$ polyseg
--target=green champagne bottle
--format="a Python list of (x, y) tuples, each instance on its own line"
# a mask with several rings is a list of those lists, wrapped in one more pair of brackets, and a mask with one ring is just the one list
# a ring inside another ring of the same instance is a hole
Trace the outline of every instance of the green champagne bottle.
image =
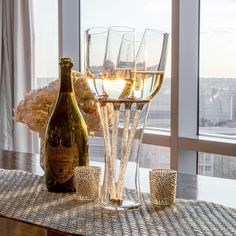
[(56, 103), (55, 104), (47, 125), (45, 139), (45, 176), (47, 189), (51, 192), (69, 192), (75, 190), (73, 182), (73, 172), (75, 167), (88, 165), (89, 160), (88, 153), (88, 137), (86, 125), (78, 107), (75, 97), (71, 75), (71, 70), (73, 66), (72, 59), (68, 58), (62, 58), (59, 64), (61, 69), (60, 88)]

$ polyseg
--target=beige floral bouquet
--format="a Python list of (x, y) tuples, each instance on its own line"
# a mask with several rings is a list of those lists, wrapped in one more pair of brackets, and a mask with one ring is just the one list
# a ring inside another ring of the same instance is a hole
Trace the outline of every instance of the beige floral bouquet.
[[(17, 122), (25, 123), (29, 128), (31, 130), (39, 133), (40, 138), (44, 140), (45, 129), (53, 106), (58, 94), (59, 88), (59, 80), (55, 80), (44, 87), (36, 90), (32, 90), (24, 95), (24, 99), (19, 103), (15, 110), (14, 119)], [(99, 131), (102, 127), (100, 122), (99, 115), (96, 103), (96, 99), (94, 95), (87, 84), (86, 77), (81, 73), (73, 70), (72, 75), (73, 81), (75, 94), (78, 105), (85, 121), (89, 132)]]

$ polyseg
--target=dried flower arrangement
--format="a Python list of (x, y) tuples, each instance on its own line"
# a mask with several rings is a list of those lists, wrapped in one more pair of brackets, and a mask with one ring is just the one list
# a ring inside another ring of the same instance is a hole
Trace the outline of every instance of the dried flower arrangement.
[[(24, 99), (20, 102), (14, 111), (14, 115), (13, 119), (17, 122), (23, 123), (27, 125), (29, 129), (35, 132), (38, 132), (41, 140), (40, 155), (40, 163), (42, 168), (44, 169), (44, 140), (45, 132), (48, 120), (53, 106), (56, 100), (58, 94), (59, 88), (59, 80), (55, 80), (44, 87), (39, 89), (32, 90), (24, 95)], [(87, 126), (89, 132), (94, 134), (94, 132), (102, 129), (95, 97), (87, 84), (86, 77), (81, 73), (73, 70), (72, 75), (75, 95), (79, 107)], [(108, 112), (109, 126), (112, 127), (112, 108), (111, 103), (108, 107)]]
[[(55, 101), (58, 94), (59, 86), (59, 80), (55, 80), (44, 87), (39, 89), (32, 90), (24, 95), (24, 99), (19, 103), (14, 112), (14, 120), (17, 122), (25, 123), (29, 128), (31, 130), (39, 133), (40, 138), (44, 139), (44, 135), (48, 119), (53, 105)], [(73, 81), (75, 94), (78, 105), (86, 123), (89, 131), (90, 132), (101, 130), (101, 125), (95, 97), (87, 84), (86, 77), (81, 73), (73, 70), (72, 75)], [(113, 112), (108, 112), (111, 114)]]

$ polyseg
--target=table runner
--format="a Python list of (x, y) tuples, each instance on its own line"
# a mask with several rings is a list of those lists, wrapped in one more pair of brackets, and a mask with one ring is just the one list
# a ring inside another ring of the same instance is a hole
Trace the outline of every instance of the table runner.
[[(108, 212), (100, 208), (96, 204), (90, 203), (79, 203), (76, 199), (76, 195), (72, 193), (50, 193), (46, 190), (43, 177), (22, 171), (8, 170), (0, 169), (0, 215), (26, 222), (69, 233), (87, 235), (155, 235), (212, 235), (236, 235), (236, 209), (228, 208), (217, 204), (201, 201), (177, 199), (175, 206), (171, 208), (166, 208), (162, 210), (155, 210), (150, 202), (149, 194), (143, 193), (144, 201), (144, 205), (140, 208), (136, 210), (125, 212)], [(132, 199), (132, 191), (127, 191), (127, 193)]]

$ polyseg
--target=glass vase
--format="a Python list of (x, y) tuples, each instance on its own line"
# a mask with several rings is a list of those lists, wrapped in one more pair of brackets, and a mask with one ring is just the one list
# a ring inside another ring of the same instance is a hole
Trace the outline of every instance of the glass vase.
[[(139, 155), (140, 145), (142, 140), (145, 123), (148, 112), (149, 105), (149, 101), (119, 101), (116, 100), (112, 101), (102, 101), (98, 102), (99, 112), (103, 127), (103, 134), (105, 150), (105, 168), (102, 188), (99, 201), (100, 207), (110, 210), (128, 210), (138, 208), (142, 203), (142, 196), (140, 191), (139, 178)], [(108, 113), (111, 109), (112, 106), (112, 121), (108, 119)]]

